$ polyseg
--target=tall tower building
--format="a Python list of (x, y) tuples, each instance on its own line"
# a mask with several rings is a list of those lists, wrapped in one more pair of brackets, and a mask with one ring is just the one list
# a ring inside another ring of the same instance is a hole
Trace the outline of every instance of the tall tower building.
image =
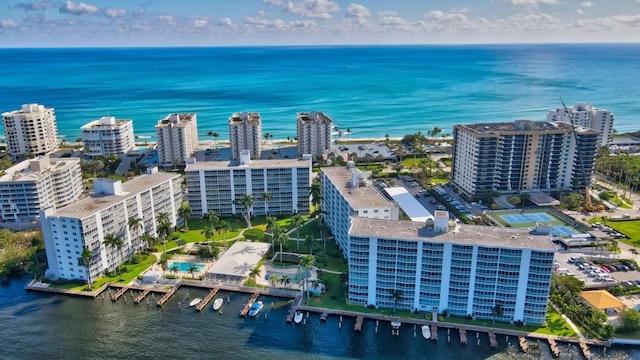
[(26, 154), (43, 155), (59, 149), (58, 131), (56, 123), (56, 119), (53, 108), (46, 108), (42, 105), (34, 104), (24, 104), (20, 110), (2, 113), (4, 131), (6, 136), (8, 148), (8, 152), (12, 159), (17, 159)]
[(571, 124), (563, 122), (537, 122), (526, 120), (519, 120), (512, 123), (485, 123), (454, 126), (453, 163), (450, 177), (452, 185), (468, 198), (475, 198), (489, 190), (504, 193), (518, 193), (524, 190), (552, 191), (557, 190), (581, 190), (590, 183), (594, 165), (599, 132), (586, 128), (576, 127), (574, 136)]
[(233, 160), (240, 160), (241, 151), (246, 149), (250, 151), (250, 155), (251, 159), (259, 159), (261, 155), (261, 139), (262, 135), (261, 122), (261, 118), (259, 113), (241, 112), (243, 113), (234, 113), (229, 119), (229, 134), (231, 147), (232, 157)]
[(583, 127), (592, 129), (600, 132), (598, 139), (598, 147), (611, 145), (613, 131), (614, 117), (613, 113), (605, 109), (600, 109), (595, 107), (589, 103), (576, 103), (573, 107), (567, 108), (568, 112), (567, 115), (564, 108), (558, 108), (554, 110), (550, 110), (547, 115), (547, 121), (561, 121), (574, 124)]
[(85, 148), (85, 155), (91, 158), (100, 156), (117, 155), (124, 154), (131, 150), (135, 150), (135, 141), (132, 120), (126, 119), (117, 119), (111, 116), (106, 116), (91, 122), (81, 127), (83, 144)]
[(198, 143), (197, 128), (197, 118), (195, 113), (184, 113), (182, 114), (171, 114), (159, 121), (155, 128), (157, 139), (157, 149), (159, 156), (159, 162), (161, 167), (168, 167), (185, 164), (186, 160), (197, 150)]
[(321, 112), (312, 112), (304, 113), (302, 112), (297, 114), (297, 121), (298, 155), (310, 154), (316, 157), (321, 157), (324, 153), (329, 151), (331, 147), (331, 130), (333, 126), (333, 120)]

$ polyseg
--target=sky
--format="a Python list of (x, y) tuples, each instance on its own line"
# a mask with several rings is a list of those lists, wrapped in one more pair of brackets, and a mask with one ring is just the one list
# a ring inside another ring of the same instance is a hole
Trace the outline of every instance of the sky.
[(394, 44), (541, 43), (570, 42), (640, 42), (640, 0), (355, 0), (351, 1), (327, 0), (89, 0), (82, 1), (60, 0), (19, 1), (0, 0), (0, 47), (65, 47), (212, 46), (279, 45)]

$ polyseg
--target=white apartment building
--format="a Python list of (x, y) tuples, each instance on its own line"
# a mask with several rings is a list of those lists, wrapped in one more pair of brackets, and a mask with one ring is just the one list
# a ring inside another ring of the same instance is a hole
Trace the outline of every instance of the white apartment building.
[(297, 114), (297, 135), (298, 143), (297, 148), (299, 156), (306, 154), (310, 154), (315, 157), (321, 157), (331, 149), (333, 121), (328, 116), (321, 112), (302, 112)]
[[(322, 167), (320, 175), (322, 190), (321, 208), (324, 213), (323, 217), (324, 221), (331, 231), (338, 245), (348, 260), (350, 251), (348, 231), (351, 225), (350, 218), (355, 217), (361, 217), (392, 220), (398, 220), (400, 211), (398, 207), (389, 199), (380, 193), (367, 179), (367, 173), (361, 171), (354, 167)], [(349, 166), (353, 166), (353, 162), (349, 162)]]
[(68, 158), (50, 159), (47, 155), (33, 160), (25, 160), (7, 169), (0, 178), (0, 215), (2, 220), (10, 222), (29, 222), (39, 220), (40, 210), (47, 208), (56, 209), (70, 204), (79, 199), (83, 191), (83, 186), (80, 159), (76, 158)]
[(229, 119), (229, 138), (231, 147), (232, 159), (235, 160), (240, 160), (241, 151), (246, 149), (250, 151), (251, 159), (260, 159), (261, 155), (261, 139), (262, 135), (261, 118), (259, 113), (240, 112), (242, 113), (234, 113)]
[(128, 119), (117, 119), (112, 116), (106, 116), (91, 122), (81, 127), (81, 131), (84, 148), (84, 156), (92, 158), (103, 156), (125, 154), (129, 151), (135, 149), (135, 140), (133, 126), (133, 121)]
[(529, 234), (527, 230), (467, 225), (460, 225), (450, 220), (447, 211), (436, 211), (434, 219), (422, 224), (410, 221), (394, 221), (356, 217), (351, 218), (349, 235), (349, 277), (348, 294), (350, 303), (389, 308), (395, 307), (394, 291), (402, 294), (396, 307), (408, 310), (447, 312), (452, 315), (463, 316), (469, 315), (482, 319), (492, 319), (492, 308), (499, 304), (503, 306), (504, 314), (501, 321), (522, 321), (528, 324), (542, 324), (545, 320), (555, 248), (549, 237)]
[(197, 122), (197, 117), (195, 113), (184, 113), (180, 114), (174, 113), (159, 121), (156, 126), (157, 148), (160, 166), (165, 167), (172, 167), (185, 164), (187, 159), (197, 150), (198, 145)]
[[(179, 217), (177, 212), (182, 202), (181, 175), (172, 173), (157, 172), (157, 168), (152, 168), (149, 172), (124, 183), (118, 180), (106, 179), (99, 179), (94, 182), (95, 194), (91, 197), (83, 199), (65, 207), (57, 209), (50, 208), (41, 211), (41, 223), (49, 268), (45, 274), (52, 279), (87, 280), (86, 268), (77, 264), (84, 247), (88, 247), (93, 253), (89, 268), (89, 272), (92, 280), (104, 274), (105, 270), (113, 271), (136, 251), (145, 248), (140, 235), (147, 233), (157, 236), (158, 223), (156, 218), (159, 213), (167, 213), (170, 222), (174, 227)], [(124, 247), (120, 250), (105, 246), (104, 239), (107, 234), (113, 234), (124, 240)], [(127, 222), (132, 218), (142, 218), (142, 229), (130, 229)]]
[[(309, 213), (310, 207), (311, 165), (310, 159), (250, 160), (249, 150), (243, 150), (241, 154), (241, 160), (228, 162), (215, 161), (192, 163), (188, 164), (185, 170), (189, 204), (192, 210), (193, 217), (201, 217), (211, 210), (223, 216), (231, 216), (242, 213), (244, 209), (238, 202), (247, 194), (251, 195), (254, 200), (255, 205), (249, 210), (252, 215), (287, 215), (295, 213)], [(264, 202), (263, 195), (266, 191), (272, 196), (271, 200)]]
[(562, 122), (537, 122), (526, 120), (518, 120), (511, 123), (483, 123), (454, 126), (454, 133), (451, 184), (467, 198), (476, 198), (486, 190), (497, 191), (504, 194), (528, 191), (581, 190), (590, 183), (596, 156), (598, 136), (598, 131), (575, 126), (575, 133), (572, 125)]
[(549, 111), (547, 115), (547, 121), (559, 121), (571, 123), (585, 128), (589, 128), (599, 132), (598, 141), (599, 147), (604, 146), (609, 146), (612, 140), (614, 120), (614, 114), (606, 109), (600, 109), (595, 107), (589, 103), (582, 103), (578, 102), (573, 107), (567, 108), (569, 114), (565, 111), (564, 107)]
[(58, 132), (56, 123), (56, 119), (53, 108), (46, 108), (42, 105), (34, 104), (24, 104), (20, 110), (2, 113), (4, 130), (8, 147), (8, 152), (12, 159), (17, 159), (26, 154), (43, 155), (47, 154), (58, 149), (59, 145)]

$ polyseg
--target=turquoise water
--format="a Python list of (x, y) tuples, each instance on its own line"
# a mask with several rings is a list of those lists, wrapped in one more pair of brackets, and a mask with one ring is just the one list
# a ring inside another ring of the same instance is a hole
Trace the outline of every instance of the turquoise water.
[(615, 128), (620, 132), (638, 130), (640, 114), (640, 44), (545, 44), (539, 45), (397, 46), (288, 47), (86, 49), (0, 49), (0, 112), (18, 109), (22, 103), (37, 102), (56, 109), (59, 132), (71, 139), (79, 137), (81, 125), (106, 114), (133, 119), (136, 135), (155, 137), (154, 127), (158, 120), (173, 112), (197, 112), (200, 139), (206, 140), (208, 131), (219, 132), (220, 140), (228, 139), (228, 118), (235, 111), (258, 111), (263, 117), (263, 133), (269, 132), (277, 139), (296, 136), (296, 112), (315, 110), (326, 112), (342, 130), (352, 129), (349, 138), (398, 136), (417, 131), (425, 133), (437, 125), (444, 130), (441, 134), (451, 134), (453, 125), (462, 123), (512, 121), (516, 119), (545, 120), (548, 109), (560, 107), (560, 95), (569, 104), (585, 101), (613, 111), (616, 117)]
[(199, 272), (202, 268), (203, 269), (205, 265), (196, 263), (184, 262), (172, 262), (168, 267), (167, 269), (170, 270), (175, 266), (179, 267), (178, 268), (178, 271), (183, 272), (188, 272), (191, 265), (196, 265), (194, 266), (198, 269), (195, 271)]

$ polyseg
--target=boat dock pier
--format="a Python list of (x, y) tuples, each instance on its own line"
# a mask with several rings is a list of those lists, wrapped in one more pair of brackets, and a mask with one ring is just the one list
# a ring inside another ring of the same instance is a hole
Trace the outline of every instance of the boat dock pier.
[(322, 321), (326, 321), (328, 317), (329, 312), (325, 310), (325, 311), (322, 312), (320, 316), (320, 320)]
[(286, 318), (286, 323), (290, 323), (292, 322), (299, 305), (302, 299), (302, 295), (297, 295), (294, 300)]
[(518, 337), (520, 347), (522, 352), (526, 353), (528, 350), (528, 344), (525, 337), (523, 336), (519, 336), (521, 337)]
[(172, 287), (170, 288), (168, 292), (163, 295), (157, 302), (157, 306), (160, 307), (162, 307), (169, 299), (178, 289), (181, 285), (181, 283), (177, 283)]
[(467, 343), (467, 338), (466, 329), (461, 327), (459, 329), (460, 344), (462, 345), (466, 345)]
[(434, 324), (431, 324), (431, 339), (435, 341), (439, 340), (438, 339), (438, 327), (436, 323), (432, 323)]
[(586, 359), (590, 359), (592, 356), (592, 355), (588, 346), (584, 340), (585, 339), (580, 339), (579, 344), (580, 347), (583, 353), (583, 355)]
[(211, 290), (201, 302), (197, 304), (196, 309), (199, 312), (201, 312), (215, 296), (218, 292), (219, 288), (216, 287)]
[(240, 316), (245, 317), (246, 317), (250, 309), (253, 304), (258, 298), (260, 294), (261, 293), (257, 291), (255, 292), (254, 292), (248, 302), (247, 302), (243, 308), (240, 313)]
[(551, 337), (549, 337), (548, 340), (549, 346), (552, 353), (554, 357), (558, 358), (560, 355), (560, 351), (558, 346), (555, 340)]
[(354, 331), (360, 331), (362, 330), (362, 326), (364, 321), (364, 315), (358, 315), (356, 318), (356, 322), (354, 326)]
[(118, 300), (128, 289), (127, 287), (121, 287), (116, 293), (111, 295), (111, 301), (114, 302)]
[(134, 304), (138, 304), (152, 291), (149, 289), (147, 289), (143, 291), (134, 299)]
[(494, 330), (489, 330), (488, 333), (490, 345), (490, 347), (495, 348), (499, 347), (496, 339), (496, 336)]

